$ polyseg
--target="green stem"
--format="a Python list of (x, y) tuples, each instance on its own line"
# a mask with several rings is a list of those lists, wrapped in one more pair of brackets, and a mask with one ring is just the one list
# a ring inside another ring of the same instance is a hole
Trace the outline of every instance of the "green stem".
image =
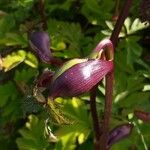
[(143, 144), (145, 150), (148, 150), (148, 147), (146, 143), (143, 135), (138, 125), (138, 122), (137, 124), (135, 120), (133, 123), (136, 128), (138, 133), (141, 138), (141, 140)]

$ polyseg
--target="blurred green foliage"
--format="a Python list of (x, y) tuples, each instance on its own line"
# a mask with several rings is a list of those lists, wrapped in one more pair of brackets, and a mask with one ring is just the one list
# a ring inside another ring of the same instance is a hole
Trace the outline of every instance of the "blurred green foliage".
[[(92, 122), (89, 105), (89, 95), (87, 94), (69, 99), (64, 99), (60, 98), (56, 100), (57, 105), (52, 115), (46, 108), (39, 104), (34, 96), (33, 90), (37, 76), (46, 68), (52, 69), (53, 71), (58, 70), (56, 66), (41, 63), (35, 55), (30, 50), (28, 46), (28, 40), (27, 33), (32, 30), (40, 30), (42, 26), (41, 17), (39, 9), (39, 0), (6, 0), (0, 2), (0, 68), (4, 69), (0, 71), (0, 149), (7, 150), (11, 148), (11, 150), (47, 150), (51, 149), (60, 150), (71, 150), (75, 149), (82, 150), (93, 150), (93, 139)], [(119, 124), (126, 122), (132, 122), (136, 125), (130, 137), (124, 140), (119, 142), (112, 147), (112, 150), (120, 150), (135, 149), (140, 150), (150, 148), (150, 125), (141, 122), (134, 117), (133, 112), (138, 109), (148, 111), (150, 110), (150, 55), (149, 50), (150, 31), (148, 30), (149, 24), (141, 23), (139, 19), (139, 1), (135, 0), (129, 16), (126, 20), (119, 36), (119, 41), (115, 53), (115, 70), (114, 101), (110, 129)], [(88, 56), (99, 41), (110, 36), (114, 27), (115, 22), (112, 17), (117, 17), (116, 10), (121, 8), (124, 1), (121, 0), (118, 8), (115, 0), (61, 0), (45, 0), (45, 11), (48, 27), (47, 31), (51, 38), (51, 48), (53, 55), (62, 59), (65, 61), (72, 58), (79, 58)], [(103, 82), (98, 89), (97, 104), (99, 117), (103, 117), (104, 95), (104, 86)], [(45, 121), (49, 117), (52, 136), (44, 136)], [(53, 134), (59, 139), (54, 144), (51, 139)], [(47, 90), (44, 94), (47, 96)]]

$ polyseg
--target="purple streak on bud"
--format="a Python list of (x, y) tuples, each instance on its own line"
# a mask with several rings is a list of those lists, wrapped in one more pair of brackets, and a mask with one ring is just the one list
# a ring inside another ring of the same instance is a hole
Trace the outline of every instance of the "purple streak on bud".
[(32, 32), (29, 36), (29, 43), (32, 49), (37, 54), (41, 61), (48, 63), (50, 63), (51, 59), (50, 43), (50, 39), (48, 33), (40, 31), (36, 32)]
[(134, 112), (135, 116), (139, 119), (140, 119), (145, 122), (148, 123), (150, 123), (150, 112), (146, 112), (137, 110), (135, 111)]
[(108, 139), (107, 149), (111, 149), (109, 148), (115, 143), (121, 140), (122, 139), (123, 139), (130, 135), (132, 131), (133, 125), (134, 124), (125, 123), (127, 124), (123, 124), (116, 127), (111, 131), (110, 131)]
[(47, 87), (51, 84), (52, 78), (54, 74), (54, 72), (48, 70), (46, 71), (45, 71), (38, 77), (37, 82), (37, 86), (40, 87)]
[(89, 91), (94, 86), (109, 72), (111, 72), (113, 69), (113, 62), (104, 60), (94, 59), (96, 60), (89, 60), (85, 62), (80, 63), (73, 66), (60, 75), (57, 79), (53, 81), (49, 95), (49, 97), (53, 98), (53, 99), (60, 96), (63, 97), (76, 96)]

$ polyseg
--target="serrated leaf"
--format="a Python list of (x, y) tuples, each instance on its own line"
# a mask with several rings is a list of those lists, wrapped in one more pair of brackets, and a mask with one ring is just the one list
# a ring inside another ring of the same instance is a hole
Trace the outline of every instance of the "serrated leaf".
[(131, 20), (128, 16), (128, 18), (126, 18), (124, 24), (126, 28), (127, 32), (128, 33), (129, 33), (131, 25)]
[(43, 134), (44, 130), (44, 120), (39, 120), (35, 115), (31, 115), (27, 118), (29, 119), (27, 123), (26, 121), (26, 127), (23, 128), (19, 131), (22, 136), (22, 137), (17, 138), (16, 142), (19, 148), (19, 149), (24, 150), (44, 150), (48, 145), (48, 141), (45, 139)]
[(12, 97), (14, 94), (15, 96), (16, 91), (16, 89), (15, 85), (11, 82), (6, 83), (8, 84), (0, 85), (0, 106), (2, 107), (7, 103), (8, 99)]
[(139, 18), (136, 18), (133, 22), (131, 26), (130, 30), (128, 34), (133, 34), (135, 32), (146, 28), (149, 27), (149, 23), (143, 22), (141, 22)]
[(8, 55), (4, 58), (2, 58), (2, 67), (3, 67), (5, 72), (10, 70), (15, 67), (21, 63), (25, 60), (26, 52), (22, 50), (17, 51), (19, 52), (13, 52), (13, 53)]
[(29, 81), (31, 78), (35, 77), (38, 72), (37, 71), (37, 70), (30, 68), (26, 69), (22, 69), (21, 71), (16, 70), (14, 80), (18, 82), (22, 81), (25, 82)]
[(142, 49), (138, 43), (135, 41), (137, 40), (136, 37), (133, 37), (126, 40), (127, 57), (127, 65), (128, 65), (132, 66), (134, 62), (136, 62), (138, 60), (142, 53)]
[(119, 102), (119, 106), (120, 105), (124, 107), (134, 108), (135, 107), (140, 106), (141, 103), (145, 103), (144, 102), (149, 100), (150, 96), (150, 92), (136, 92), (134, 93), (133, 93), (127, 96), (126, 98)]
[(72, 150), (74, 150), (76, 146), (75, 143), (76, 138), (76, 134), (72, 133), (66, 135), (62, 137), (61, 138), (61, 139), (57, 145), (56, 143), (56, 149), (57, 149), (60, 150), (58, 149), (65, 150), (69, 150), (67, 149)]
[(26, 47), (27, 45), (27, 39), (26, 41), (27, 36), (25, 36), (15, 33), (6, 33), (4, 40), (3, 38), (3, 43), (7, 46), (21, 45), (22, 47)]
[(32, 53), (28, 52), (26, 56), (26, 58), (24, 62), (28, 65), (34, 68), (37, 68), (38, 66), (38, 60), (37, 59)]
[(113, 31), (114, 27), (112, 23), (113, 22), (107, 21), (105, 21), (106, 24), (111, 31), (112, 29)]

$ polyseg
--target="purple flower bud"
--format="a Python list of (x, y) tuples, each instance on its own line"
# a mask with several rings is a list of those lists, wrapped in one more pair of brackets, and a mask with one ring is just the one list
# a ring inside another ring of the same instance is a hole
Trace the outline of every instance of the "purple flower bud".
[(48, 33), (40, 31), (38, 32), (32, 32), (29, 36), (29, 43), (32, 49), (38, 56), (41, 60), (42, 61), (48, 63), (51, 61), (51, 57), (50, 44), (50, 39)]
[(150, 123), (150, 112), (139, 111), (137, 110), (135, 112), (134, 110), (134, 114), (137, 115), (135, 116), (145, 122)]
[[(88, 60), (75, 64), (63, 72), (61, 68), (60, 69), (61, 74), (60, 74), (56, 79), (54, 75), (54, 79), (51, 85), (51, 89), (49, 95), (50, 98), (62, 97), (76, 96), (89, 91), (94, 86), (108, 73), (113, 70), (113, 63), (114, 62), (110, 61), (95, 59), (90, 59), (92, 60)], [(64, 68), (64, 67), (65, 66), (61, 67)]]
[(111, 131), (110, 131), (108, 140), (107, 149), (111, 149), (110, 148), (113, 144), (126, 137), (129, 135), (130, 135), (131, 132), (133, 127), (133, 124), (126, 123), (128, 124), (123, 124), (116, 127)]

